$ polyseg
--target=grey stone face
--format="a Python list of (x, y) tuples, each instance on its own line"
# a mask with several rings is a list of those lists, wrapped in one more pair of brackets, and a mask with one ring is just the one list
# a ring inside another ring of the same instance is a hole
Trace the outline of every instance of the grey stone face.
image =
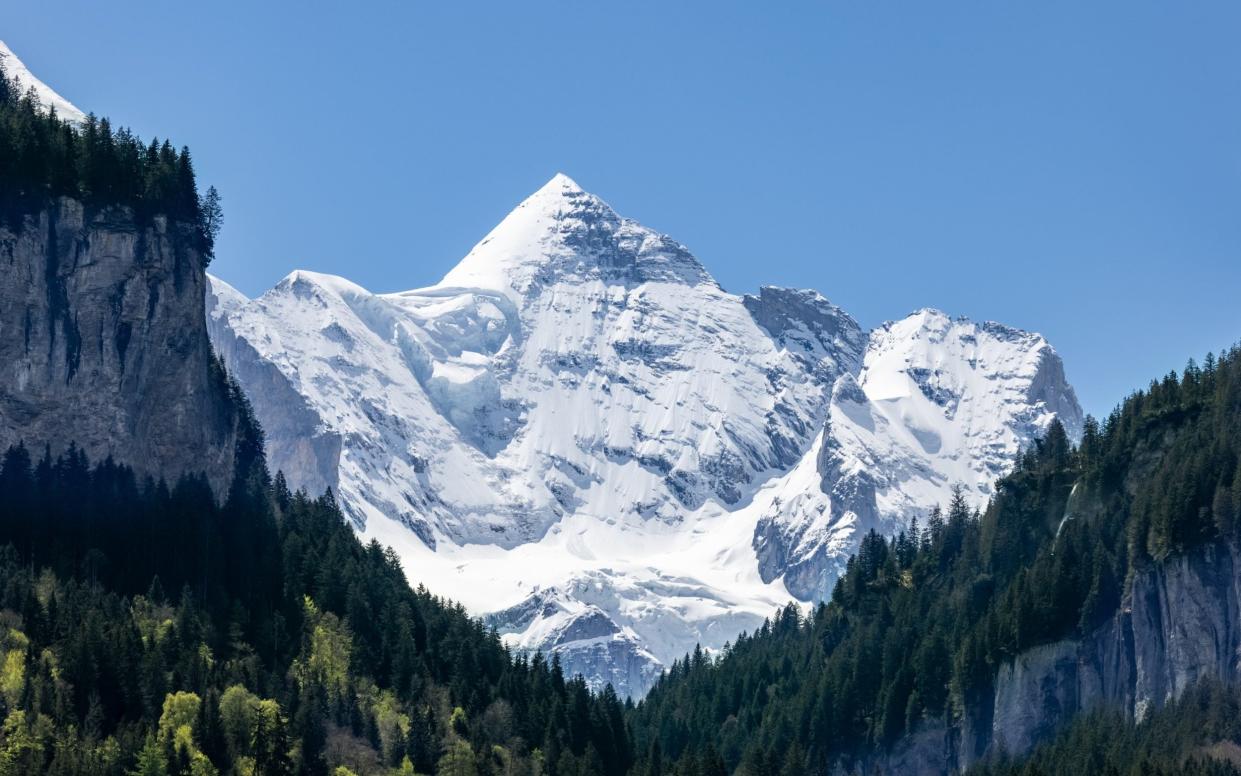
[(126, 209), (89, 209), (73, 199), (61, 198), (36, 215), (28, 216), (20, 228), (0, 227), (0, 430), (0, 448), (22, 442), (37, 456), (48, 446), (55, 455), (75, 443), (95, 462), (109, 456), (134, 468), (139, 475), (174, 481), (186, 473), (204, 473), (219, 496), (225, 493), (233, 470), (236, 418), (223, 373), (213, 367), (202, 302), (205, 284), (204, 264), (187, 229), (158, 216), (140, 225)]
[(994, 754), (1022, 755), (1055, 734), (1076, 716), (1100, 708), (1116, 709), (1137, 722), (1205, 678), (1233, 684), (1241, 678), (1241, 577), (1238, 573), (1241, 547), (1218, 544), (1205, 546), (1135, 575), (1130, 591), (1114, 615), (1086, 638), (1065, 640), (1032, 648), (999, 668), (992, 693), (966, 712), (964, 719), (950, 726), (942, 720), (931, 721), (884, 753), (860, 763), (852, 773), (953, 773)]

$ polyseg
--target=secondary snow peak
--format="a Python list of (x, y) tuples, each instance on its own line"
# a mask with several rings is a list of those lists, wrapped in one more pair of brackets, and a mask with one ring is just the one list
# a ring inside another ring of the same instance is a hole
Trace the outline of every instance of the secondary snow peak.
[(43, 108), (54, 108), (58, 116), (71, 122), (79, 124), (84, 123), (87, 117), (83, 112), (36, 77), (4, 42), (0, 40), (0, 64), (9, 78), (15, 80), (22, 91), (33, 89)]

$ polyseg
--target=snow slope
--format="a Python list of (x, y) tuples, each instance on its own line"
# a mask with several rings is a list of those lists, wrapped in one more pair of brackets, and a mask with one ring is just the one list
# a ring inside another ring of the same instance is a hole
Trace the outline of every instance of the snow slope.
[(36, 77), (2, 40), (0, 42), (0, 63), (3, 67), (6, 75), (11, 79), (15, 79), (22, 93), (33, 88), (42, 106), (46, 108), (54, 108), (61, 118), (74, 123), (84, 123), (87, 117), (83, 112)]
[(770, 288), (744, 298), (724, 292), (685, 247), (620, 215), (559, 174), (515, 209), (434, 287), (376, 295), (342, 278), (296, 271), (254, 301), (216, 280), (208, 300), (213, 340), (249, 395), (268, 434), (269, 454), (295, 487), (334, 487), (358, 530), (398, 548), (411, 578), (486, 614), (517, 648), (556, 650), (568, 669), (639, 696), (660, 668), (698, 643), (717, 649), (791, 598), (821, 599), (865, 529), (888, 530), (945, 499), (952, 483), (963, 482), (980, 501), (1022, 445), (1059, 413), (1073, 429), (1081, 417), (1054, 352), (1042, 338), (991, 324), (978, 325), (925, 310), (866, 336), (851, 317), (815, 292)]

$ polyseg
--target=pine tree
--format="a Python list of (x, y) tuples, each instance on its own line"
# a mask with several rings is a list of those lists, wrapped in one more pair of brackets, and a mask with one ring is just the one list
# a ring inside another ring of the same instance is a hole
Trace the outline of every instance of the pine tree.
[(216, 239), (223, 225), (223, 212), (221, 204), (221, 198), (215, 186), (209, 186), (201, 205), (201, 215), (206, 242), (204, 253), (205, 261), (209, 264), (214, 257), (214, 248)]

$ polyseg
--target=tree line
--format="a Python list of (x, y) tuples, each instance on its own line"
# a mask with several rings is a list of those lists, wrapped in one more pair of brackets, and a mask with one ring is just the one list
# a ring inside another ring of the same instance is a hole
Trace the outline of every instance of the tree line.
[(167, 140), (144, 143), (125, 128), (113, 128), (109, 120), (90, 115), (80, 127), (57, 116), (54, 107), (42, 107), (33, 87), (23, 92), (16, 81), (6, 76), (0, 62), (0, 223), (17, 232), (24, 228), (27, 217), (44, 210), (52, 199), (68, 196), (94, 208), (126, 207), (141, 224), (161, 215), (185, 228), (198, 253), (209, 263), (222, 219), (219, 194), (212, 187), (200, 197), (190, 151), (184, 146), (178, 150)]

